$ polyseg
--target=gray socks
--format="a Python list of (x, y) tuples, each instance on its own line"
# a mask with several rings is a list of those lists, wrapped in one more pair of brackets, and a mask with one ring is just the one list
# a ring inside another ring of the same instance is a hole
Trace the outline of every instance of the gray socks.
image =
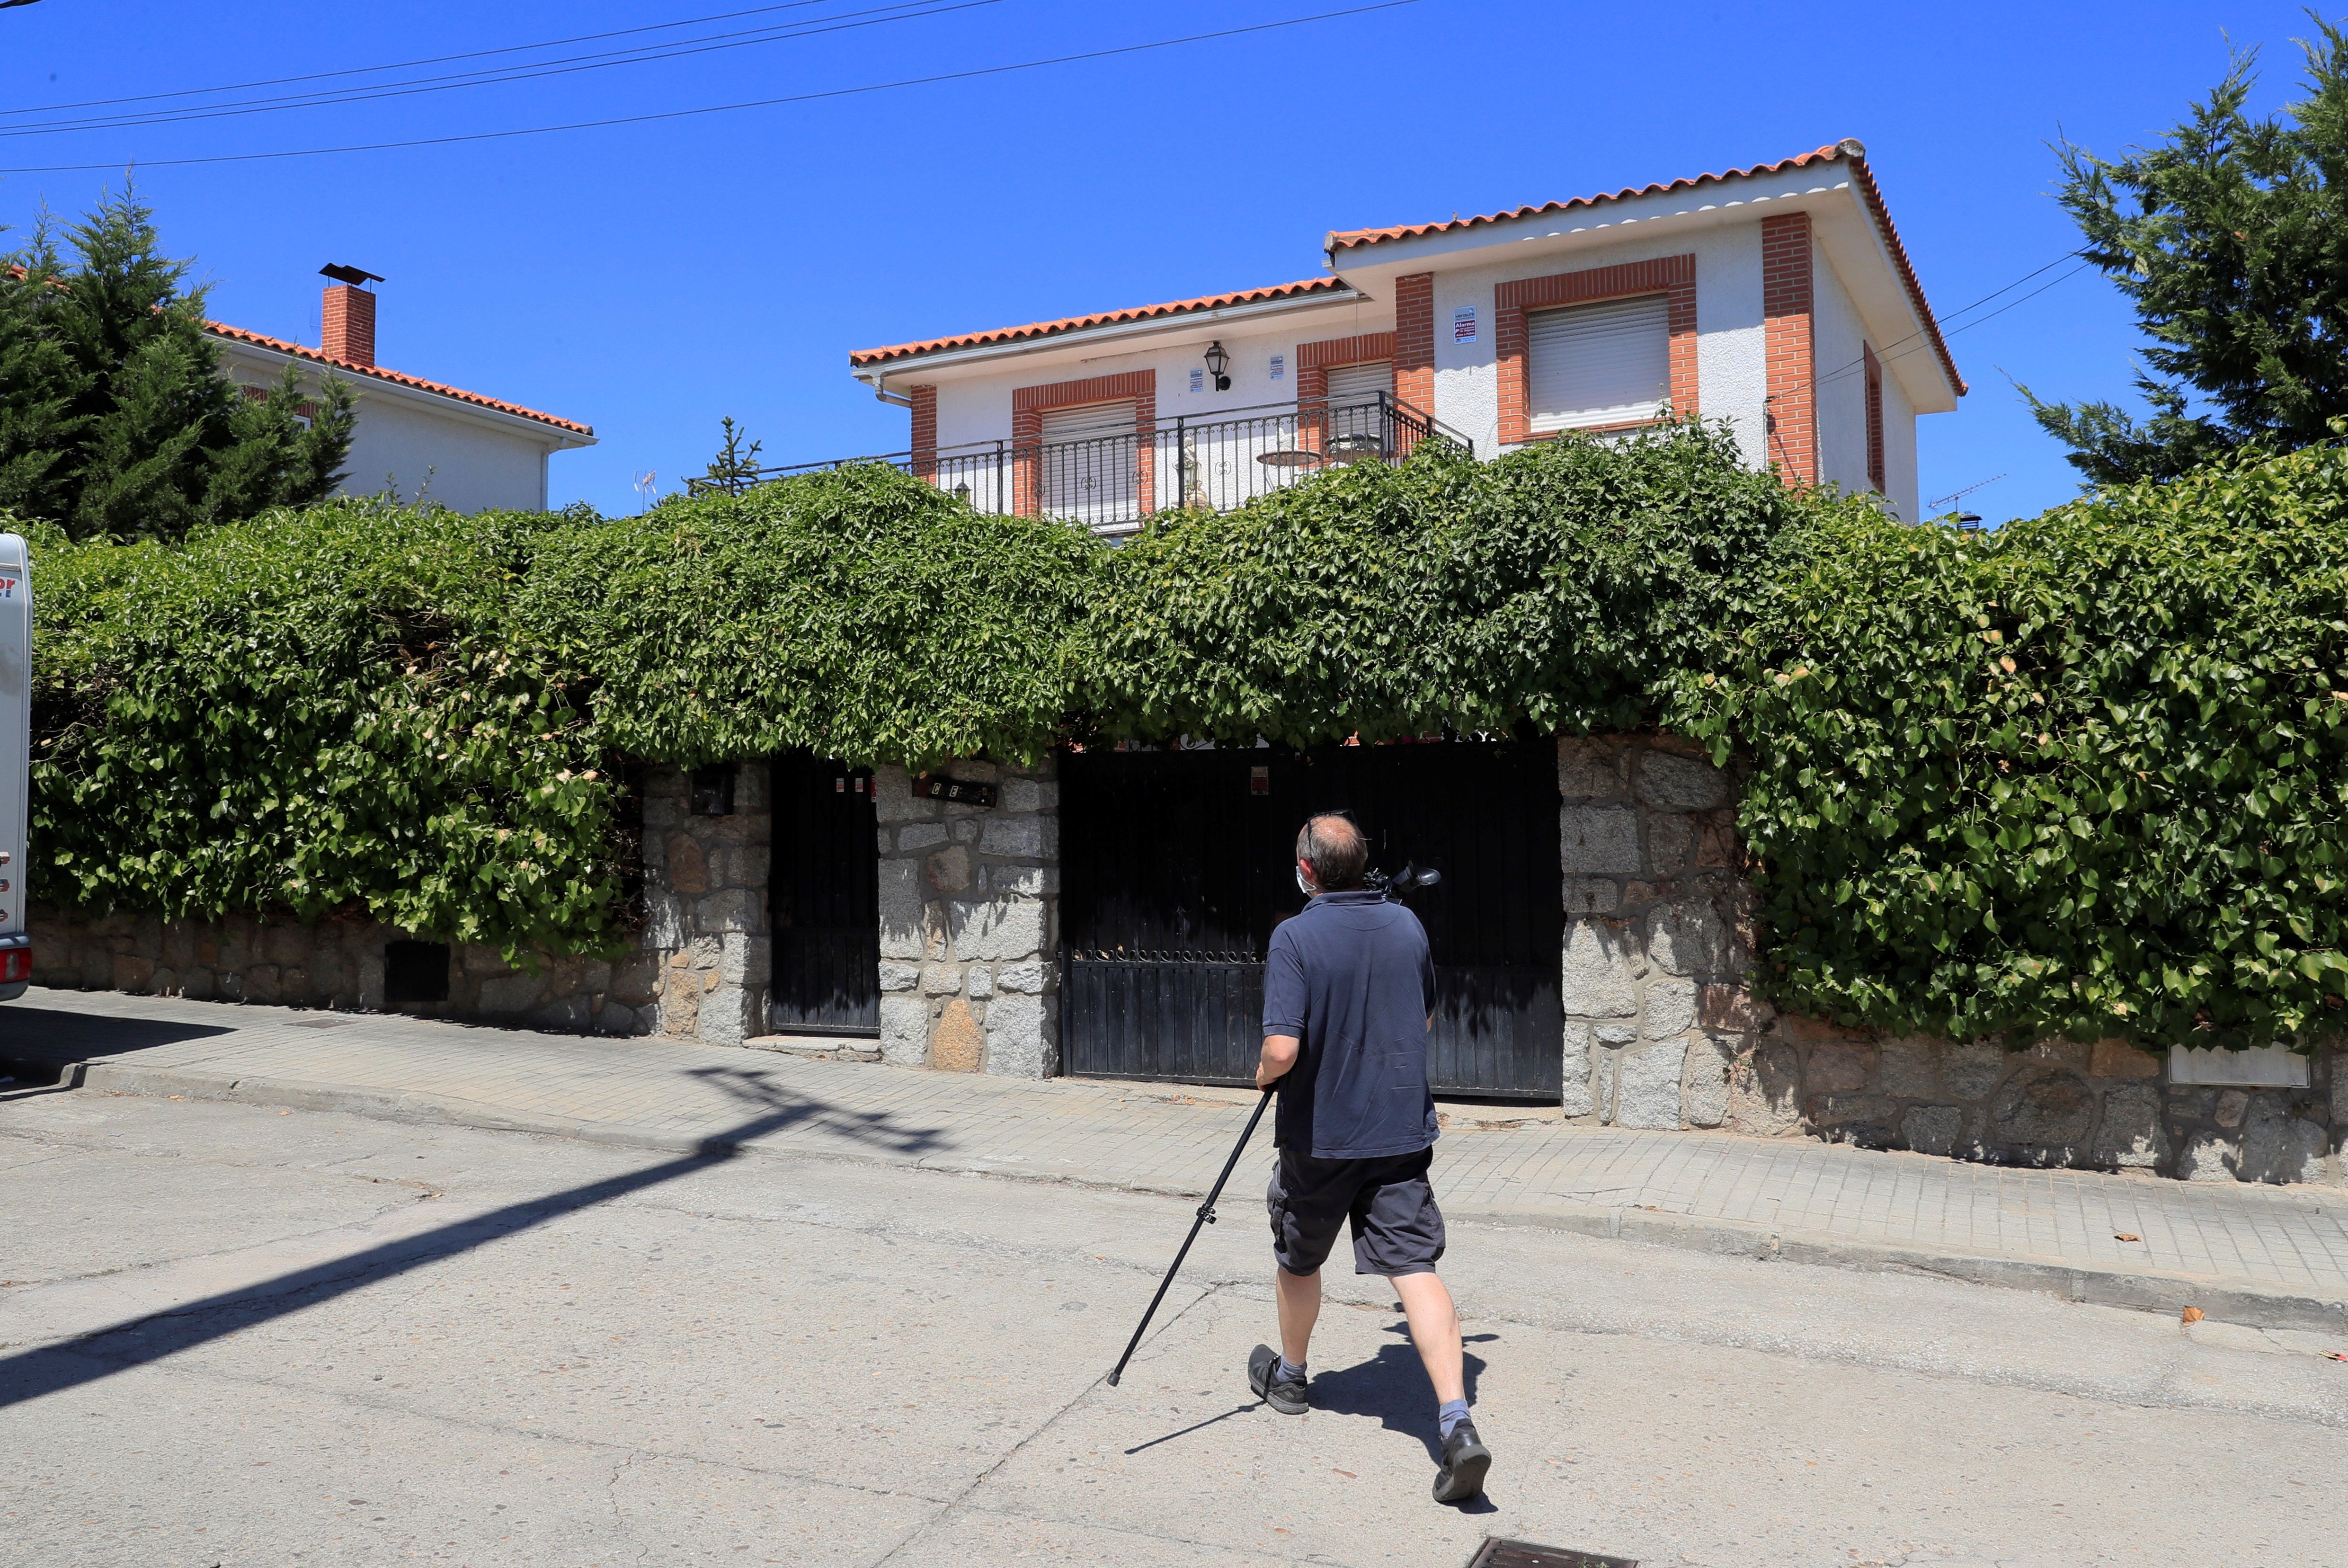
[(1468, 1403), (1463, 1398), (1445, 1402), (1439, 1407), (1438, 1415), (1439, 1439), (1447, 1441), (1456, 1427), (1468, 1417)]
[(1289, 1363), (1283, 1354), (1278, 1357), (1272, 1375), (1273, 1381), (1304, 1381), (1306, 1375), (1305, 1365)]

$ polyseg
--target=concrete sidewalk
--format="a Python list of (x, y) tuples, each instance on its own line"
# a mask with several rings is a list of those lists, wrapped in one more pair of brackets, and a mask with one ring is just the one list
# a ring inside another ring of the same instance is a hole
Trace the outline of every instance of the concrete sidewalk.
[[(724, 1148), (868, 1161), (1189, 1196), (1204, 1191), (1243, 1124), (1254, 1097), (1220, 1090), (1064, 1080), (1035, 1083), (759, 1051), (507, 1031), (398, 1017), (38, 989), (0, 1008), (0, 1056), (67, 1066), (85, 1089), (216, 1099), (551, 1134), (665, 1150)], [(2258, 1327), (2348, 1330), (2348, 1195), (2062, 1171), (2025, 1171), (1791, 1140), (1581, 1127), (1487, 1108), (1449, 1107), (1435, 1172), (1445, 1211), (1455, 1220), (1550, 1226), (1759, 1259), (1922, 1272), (2168, 1313), (2196, 1305), (2213, 1318)], [(1228, 1216), (1252, 1223), (1270, 1140), (1262, 1131), (1222, 1203)]]

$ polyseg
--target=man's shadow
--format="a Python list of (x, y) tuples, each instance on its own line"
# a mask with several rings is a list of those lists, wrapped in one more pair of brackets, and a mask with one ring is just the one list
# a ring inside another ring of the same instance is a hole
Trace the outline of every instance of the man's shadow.
[[(1337, 1414), (1375, 1417), (1385, 1429), (1420, 1439), (1433, 1463), (1440, 1465), (1442, 1458), (1440, 1433), (1423, 1362), (1409, 1340), (1406, 1326), (1396, 1322), (1385, 1331), (1400, 1337), (1400, 1343), (1382, 1346), (1371, 1360), (1311, 1376), (1310, 1397), (1313, 1408)], [(1462, 1357), (1465, 1392), (1472, 1407), (1484, 1361), (1470, 1350)], [(1460, 1506), (1468, 1512), (1493, 1511), (1489, 1500), (1479, 1494)], [(1498, 1334), (1463, 1335), (1463, 1346), (1497, 1341)]]

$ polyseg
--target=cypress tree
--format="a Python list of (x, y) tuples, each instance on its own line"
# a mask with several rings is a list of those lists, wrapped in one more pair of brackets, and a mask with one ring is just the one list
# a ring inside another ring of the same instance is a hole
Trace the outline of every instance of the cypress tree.
[(2112, 403), (2047, 404), (2021, 387), (2041, 426), (2072, 449), (2068, 459), (2095, 485), (2167, 479), (2239, 449), (2279, 454), (2328, 439), (2348, 407), (2348, 33), (2314, 16), (2321, 36), (2302, 43), (2308, 68), (2304, 95), (2280, 115), (2253, 119), (2244, 108), (2256, 82), (2254, 55), (2239, 57), (2223, 81), (2158, 143), (2108, 162), (2068, 142), (2059, 149), (2065, 175), (2059, 197), (2086, 238), (2080, 254), (2101, 269), (2131, 303), (2151, 344), (2136, 387), (2151, 410), (2142, 420)]
[(348, 385), (331, 376), (315, 394), (304, 393), (293, 368), (262, 397), (247, 397), (223, 377), (217, 346), (204, 331), (204, 289), (187, 284), (190, 263), (163, 256), (149, 209), (128, 193), (106, 198), (67, 233), (73, 261), (67, 266), (45, 220), (0, 280), (0, 506), (61, 524), (76, 538), (177, 537), (197, 523), (237, 521), (270, 508), (322, 500), (338, 480), (355, 421)]

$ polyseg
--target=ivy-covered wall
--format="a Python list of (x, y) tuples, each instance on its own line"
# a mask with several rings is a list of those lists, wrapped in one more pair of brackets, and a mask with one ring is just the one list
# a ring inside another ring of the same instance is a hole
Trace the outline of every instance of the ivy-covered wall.
[(89, 912), (363, 917), (503, 952), (617, 953), (641, 921), (623, 762), (757, 758), (795, 746), (866, 764), (1041, 760), (1057, 740), (1190, 736), (1291, 743), (1429, 733), (1677, 731), (1746, 775), (1735, 814), (1755, 889), (1756, 989), (1779, 1007), (1891, 1036), (2315, 1047), (2348, 992), (2348, 454), (2328, 449), (2100, 495), (1982, 537), (1900, 524), (1865, 500), (1788, 491), (1716, 432), (1687, 425), (1622, 441), (1563, 439), (1482, 464), (1440, 452), (1321, 475), (1229, 515), (1169, 514), (1120, 550), (1048, 520), (983, 518), (928, 485), (870, 466), (662, 506), (640, 517), (449, 515), (343, 502), (191, 534), (180, 547), (80, 545), (37, 534), (36, 893)]

